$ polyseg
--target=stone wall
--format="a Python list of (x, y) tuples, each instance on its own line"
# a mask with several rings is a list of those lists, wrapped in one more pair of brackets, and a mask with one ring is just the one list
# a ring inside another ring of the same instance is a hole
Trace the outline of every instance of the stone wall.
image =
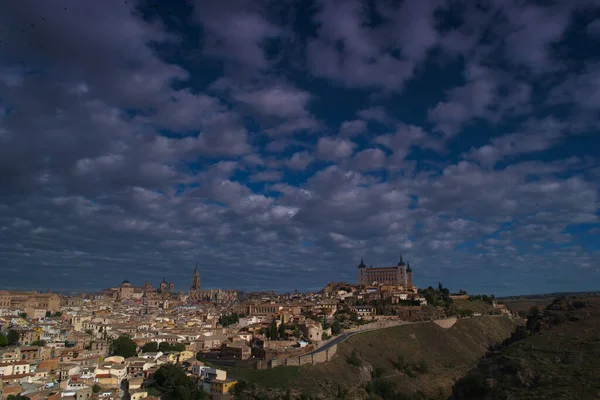
[(317, 363), (326, 362), (328, 357), (327, 356), (327, 352), (330, 350), (328, 349), (325, 351), (324, 351), (312, 354), (312, 362), (313, 364)]
[(448, 317), (450, 318), (438, 319), (434, 320), (433, 322), (437, 325), (445, 329), (447, 329), (453, 326), (457, 321), (457, 317)]
[(304, 356), (298, 357), (299, 361), (299, 365), (313, 364), (313, 362), (312, 355), (306, 355)]

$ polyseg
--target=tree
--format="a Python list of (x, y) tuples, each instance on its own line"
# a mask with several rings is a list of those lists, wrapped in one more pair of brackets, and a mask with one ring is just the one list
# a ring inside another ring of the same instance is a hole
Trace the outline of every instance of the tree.
[(180, 352), (185, 351), (186, 348), (184, 344), (182, 343), (175, 343), (171, 345), (171, 351), (175, 351)]
[(170, 394), (170, 398), (174, 400), (202, 400), (206, 398), (204, 391), (202, 391), (194, 380), (190, 378), (188, 378), (184, 370), (179, 365), (173, 364), (164, 364), (154, 373), (153, 377), (156, 385), (159, 390)]
[(7, 337), (8, 341), (8, 345), (13, 345), (18, 343), (20, 339), (20, 333), (17, 331), (13, 329), (10, 329), (8, 332)]
[(46, 319), (47, 318), (50, 318), (52, 315), (53, 314), (49, 311), (48, 310), (45, 314)]
[(0, 347), (5, 347), (9, 344), (7, 336), (0, 332)]
[(101, 389), (99, 385), (98, 384), (94, 384), (92, 387), (93, 394), (94, 393), (99, 393)]
[(270, 327), (269, 336), (271, 340), (277, 340), (278, 338), (278, 333), (276, 320), (274, 319), (271, 323)]
[(141, 351), (145, 353), (150, 353), (157, 352), (158, 350), (158, 343), (154, 342), (148, 342), (142, 346)]
[(37, 340), (30, 343), (31, 346), (37, 346), (44, 347), (46, 345), (46, 341), (42, 340)]
[(169, 343), (165, 342), (161, 342), (158, 346), (158, 350), (163, 353), (166, 352), (170, 351), (171, 347)]
[(278, 330), (278, 334), (280, 338), (287, 339), (287, 335), (285, 331), (286, 330), (286, 326), (282, 323), (281, 323)]
[(135, 342), (127, 335), (122, 335), (113, 340), (111, 347), (111, 354), (114, 355), (121, 356), (125, 358), (134, 357), (137, 353), (137, 346)]
[(341, 331), (341, 326), (340, 322), (336, 321), (334, 321), (331, 326), (332, 334), (335, 335), (340, 333)]

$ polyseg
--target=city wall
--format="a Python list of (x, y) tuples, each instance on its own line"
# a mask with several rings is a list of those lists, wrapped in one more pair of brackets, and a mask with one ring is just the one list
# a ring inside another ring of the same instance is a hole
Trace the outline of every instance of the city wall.
[(334, 345), (323, 351), (315, 353), (303, 355), (304, 356), (295, 356), (284, 359), (277, 359), (269, 361), (269, 367), (272, 368), (279, 366), (293, 366), (312, 365), (325, 362), (330, 361), (336, 353), (337, 349), (337, 345)]
[(438, 319), (434, 320), (433, 322), (437, 325), (445, 329), (447, 329), (451, 327), (457, 322), (458, 318), (456, 317), (448, 317), (450, 318)]

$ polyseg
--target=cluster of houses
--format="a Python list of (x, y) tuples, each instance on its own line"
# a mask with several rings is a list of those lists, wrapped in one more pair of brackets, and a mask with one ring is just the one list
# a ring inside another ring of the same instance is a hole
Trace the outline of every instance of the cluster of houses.
[[(50, 293), (0, 291), (0, 332), (11, 338), (11, 343), (0, 349), (0, 400), (12, 395), (20, 395), (34, 400), (55, 399), (120, 399), (127, 395), (133, 399), (152, 398), (153, 392), (148, 387), (156, 370), (166, 363), (178, 363), (214, 398), (227, 397), (238, 382), (228, 377), (224, 370), (210, 368), (198, 359), (218, 365), (243, 365), (259, 369), (265, 360), (309, 351), (340, 331), (331, 327), (349, 328), (354, 325), (391, 317), (378, 315), (372, 301), (386, 299), (399, 307), (408, 300), (420, 304), (427, 303), (415, 290), (391, 285), (353, 285), (346, 283), (331, 283), (318, 293), (301, 293), (279, 294), (271, 292), (245, 294), (243, 298), (233, 291), (196, 291), (194, 296), (176, 293), (165, 283), (154, 297), (137, 293), (126, 280), (119, 287), (90, 295), (66, 296)], [(137, 345), (138, 353), (128, 358), (111, 355), (111, 342), (122, 335), (128, 335)], [(142, 346), (153, 341), (166, 350), (143, 353)], [(162, 343), (179, 345), (176, 352)]]

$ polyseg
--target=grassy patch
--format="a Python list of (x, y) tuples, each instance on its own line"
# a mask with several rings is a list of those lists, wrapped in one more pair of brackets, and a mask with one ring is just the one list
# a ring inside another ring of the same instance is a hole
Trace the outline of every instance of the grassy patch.
[(299, 377), (302, 368), (306, 368), (307, 367), (285, 366), (277, 367), (265, 370), (258, 370), (246, 368), (235, 368), (231, 367), (225, 368), (228, 372), (228, 376), (234, 377), (238, 379), (244, 379), (259, 386), (278, 388), (286, 388), (292, 386), (295, 379)]

